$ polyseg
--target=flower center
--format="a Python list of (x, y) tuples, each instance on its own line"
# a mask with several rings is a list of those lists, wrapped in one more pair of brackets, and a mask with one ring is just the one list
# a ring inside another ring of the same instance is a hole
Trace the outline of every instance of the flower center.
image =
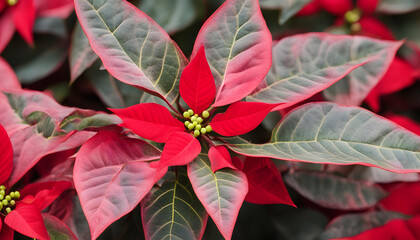
[(7, 4), (10, 6), (13, 6), (17, 4), (18, 2), (18, 0), (7, 0)]
[(1, 185), (0, 188), (0, 213), (2, 213), (5, 215), (6, 215), (11, 212), (14, 207), (15, 207), (16, 201), (20, 198), (20, 194), (18, 191), (12, 192), (10, 192), (7, 196), (6, 193), (6, 187), (3, 185)]
[(207, 124), (206, 126), (205, 122), (205, 118), (206, 119), (210, 117), (210, 115), (208, 111), (204, 111), (200, 114), (202, 115), (194, 114), (193, 110), (189, 109), (189, 110), (184, 112), (183, 115), (184, 117), (190, 119), (184, 122), (186, 128), (189, 130), (193, 131), (194, 137), (198, 137), (201, 134), (205, 134), (212, 131), (212, 130), (211, 126)]
[(361, 18), (362, 14), (361, 10), (357, 8), (355, 8), (345, 13), (345, 17), (344, 15), (346, 21), (351, 24), (358, 22)]

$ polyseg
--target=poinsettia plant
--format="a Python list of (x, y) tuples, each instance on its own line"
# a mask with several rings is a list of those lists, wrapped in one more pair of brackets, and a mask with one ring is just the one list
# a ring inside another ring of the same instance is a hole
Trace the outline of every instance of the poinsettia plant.
[[(273, 131), (270, 143), (254, 144), (240, 137), (256, 128), (269, 112), (288, 107), (307, 99), (337, 82), (351, 72), (366, 85), (373, 86), (384, 75), (402, 43), (355, 36), (340, 36), (323, 33), (315, 33), (296, 35), (273, 43), (257, 0), (228, 0), (205, 22), (196, 39), (190, 62), (172, 40), (152, 19), (128, 2), (120, 0), (103, 1), (89, 0), (75, 0), (75, 7), (78, 18), (93, 50), (100, 58), (105, 69), (117, 79), (152, 94), (145, 102), (123, 109), (111, 109), (123, 122), (122, 126), (132, 131), (128, 136), (113, 132), (100, 132), (83, 145), (77, 155), (74, 173), (76, 188), (91, 230), (92, 238), (96, 238), (112, 223), (134, 209), (141, 202), (143, 226), (147, 240), (171, 236), (183, 239), (201, 238), (209, 215), (225, 238), (230, 240), (238, 213), (244, 199), (254, 203), (280, 203), (293, 205), (279, 174), (267, 158), (315, 163), (358, 164), (404, 173), (419, 171), (419, 137), (388, 120), (358, 107), (342, 106), (332, 103), (316, 103), (305, 105), (288, 113)], [(247, 156), (245, 163), (240, 156)]]

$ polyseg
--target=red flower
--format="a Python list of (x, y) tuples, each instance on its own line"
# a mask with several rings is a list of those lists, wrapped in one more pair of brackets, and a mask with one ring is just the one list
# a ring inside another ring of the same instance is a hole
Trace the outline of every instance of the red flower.
[[(256, 128), (275, 105), (258, 102), (238, 102), (234, 103), (228, 107), (225, 113), (220, 113), (213, 117), (212, 115), (217, 110), (210, 106), (214, 101), (216, 94), (216, 86), (208, 63), (206, 59), (204, 47), (201, 47), (195, 57), (185, 69), (182, 74), (179, 86), (181, 97), (190, 108), (181, 115), (178, 113), (171, 113), (167, 108), (155, 103), (144, 103), (123, 109), (113, 109), (111, 110), (123, 120), (123, 126), (132, 130), (138, 135), (144, 138), (157, 142), (166, 143), (162, 153), (161, 160), (150, 165), (154, 167), (164, 167), (187, 164), (195, 159), (201, 151), (201, 146), (196, 137), (201, 137), (209, 142), (213, 137), (208, 134), (214, 130), (217, 133), (224, 136), (234, 136), (244, 134)], [(212, 157), (214, 154), (209, 155), (212, 164), (216, 164), (218, 169), (232, 165), (227, 161), (226, 163), (213, 163), (213, 159), (221, 159)]]
[[(48, 182), (32, 184), (25, 187), (21, 192), (17, 191), (10, 191), (10, 187), (4, 185), (0, 185), (0, 235), (2, 240), (12, 240), (14, 235), (14, 231), (17, 231), (24, 235), (41, 240), (50, 239), (42, 218), (41, 211), (51, 204), (62, 192), (70, 187), (72, 183), (63, 181), (64, 182)], [(6, 183), (13, 169), (13, 149), (9, 138), (5, 129), (0, 124), (0, 184)]]

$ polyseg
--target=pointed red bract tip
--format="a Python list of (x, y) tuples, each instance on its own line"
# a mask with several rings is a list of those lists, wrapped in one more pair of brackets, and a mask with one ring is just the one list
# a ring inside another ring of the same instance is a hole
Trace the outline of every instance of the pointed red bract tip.
[(12, 8), (13, 14), (12, 12), (14, 22), (16, 29), (25, 41), (30, 45), (34, 45), (33, 35), (32, 30), (33, 32), (33, 26), (35, 22), (35, 18), (36, 12), (35, 5), (33, 0), (22, 0), (24, 1), (20, 1), (14, 6)]
[(195, 113), (199, 114), (208, 108), (214, 100), (216, 92), (216, 88), (214, 79), (209, 65), (206, 58), (204, 46), (202, 46), (196, 55), (182, 73), (179, 86), (180, 94), (183, 99), (187, 104)]
[(123, 126), (132, 130), (138, 135), (142, 137), (153, 141), (162, 143), (166, 142), (173, 133), (177, 132), (181, 132), (185, 131), (184, 124), (172, 116), (169, 110), (162, 106), (158, 104), (154, 103), (142, 103), (127, 108), (121, 109), (109, 109), (113, 112), (119, 117), (123, 120)]
[(233, 163), (232, 164), (232, 159), (230, 155), (228, 150), (223, 146), (214, 146), (209, 149), (208, 156), (211, 163), (211, 168), (213, 172), (215, 172), (223, 168), (226, 168), (237, 169)]
[(185, 132), (177, 132), (172, 135), (166, 143), (163, 150), (162, 155), (160, 160), (151, 163), (150, 166), (156, 168), (160, 168), (172, 166), (176, 166), (185, 165), (191, 162), (198, 156), (201, 151), (201, 146), (199, 142), (196, 138), (189, 134)]

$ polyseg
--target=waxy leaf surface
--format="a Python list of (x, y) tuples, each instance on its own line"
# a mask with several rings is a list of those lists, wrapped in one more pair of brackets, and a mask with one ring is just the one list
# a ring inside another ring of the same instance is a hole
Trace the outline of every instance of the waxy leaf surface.
[(48, 234), (46, 229), (39, 209), (35, 206), (30, 204), (19, 203), (16, 208), (5, 217), (4, 222), (11, 228), (20, 233), (29, 237), (34, 238), (41, 240), (48, 240), (49, 238)]
[(182, 98), (187, 104), (195, 113), (199, 114), (206, 110), (214, 100), (215, 96), (216, 88), (212, 73), (206, 59), (204, 47), (201, 47), (199, 51), (191, 61), (189, 65), (186, 67), (182, 73), (179, 87), (180, 89), (180, 93)]
[(327, 208), (343, 210), (359, 210), (368, 208), (374, 206), (378, 201), (386, 196), (386, 192), (378, 186), (368, 182), (352, 180), (346, 178), (324, 173), (308, 172), (296, 172), (285, 175), (285, 182), (303, 196), (317, 204)]
[(180, 166), (188, 164), (192, 161), (198, 156), (201, 151), (201, 146), (199, 141), (195, 137), (188, 133), (184, 132), (176, 132), (170, 136), (163, 149), (161, 157), (159, 161), (150, 164), (151, 167), (162, 168), (172, 166)]
[(154, 103), (142, 103), (123, 109), (110, 109), (123, 120), (123, 126), (128, 128), (134, 131), (138, 135), (145, 138), (153, 141), (162, 143), (168, 141), (169, 137), (176, 132), (184, 132), (185, 130), (184, 124), (172, 116), (168, 109), (158, 104)]
[(43, 157), (49, 154), (63, 151), (75, 148), (81, 145), (95, 133), (83, 131), (78, 132), (74, 131), (66, 132), (60, 129), (59, 125), (66, 117), (76, 112), (82, 110), (76, 108), (64, 107), (60, 105), (53, 99), (44, 93), (26, 90), (8, 90), (0, 93), (0, 122), (6, 130), (12, 143), (14, 153), (13, 164), (14, 168), (9, 180), (9, 184), (13, 185)]
[(395, 212), (385, 211), (381, 211), (379, 212), (359, 213), (342, 215), (334, 219), (330, 222), (325, 230), (319, 238), (319, 239), (324, 240), (328, 240), (338, 238), (349, 237), (354, 236), (363, 232), (370, 229), (381, 226), (385, 224), (389, 221), (395, 219), (404, 218), (404, 215)]
[(330, 103), (311, 103), (296, 109), (288, 114), (280, 123), (273, 132), (271, 142), (264, 144), (252, 144), (240, 138), (226, 138), (227, 146), (234, 151), (243, 155), (268, 157), (277, 159), (318, 163), (328, 163), (341, 165), (358, 164), (369, 166), (375, 166), (390, 171), (404, 173), (420, 171), (420, 136), (414, 134), (390, 121), (361, 108), (355, 107), (345, 107)]
[(360, 105), (369, 93), (377, 84), (382, 78), (384, 76), (393, 60), (398, 49), (402, 44), (402, 42), (383, 41), (370, 39), (370, 41), (363, 41), (360, 45), (356, 46), (357, 51), (353, 54), (357, 55), (362, 54), (371, 54), (377, 52), (372, 57), (369, 62), (358, 68), (352, 71), (345, 77), (328, 88), (323, 93), (325, 98), (334, 102), (347, 105)]
[(252, 92), (258, 85), (267, 73), (271, 65), (271, 35), (266, 25), (257, 0), (228, 0), (208, 19), (201, 29), (197, 37), (192, 55), (195, 56), (203, 45), (206, 51), (206, 55), (216, 83), (217, 90), (215, 102), (212, 106), (223, 106), (240, 100)]
[(79, 23), (76, 23), (75, 27), (73, 31), (71, 45), (69, 60), (70, 63), (71, 83), (75, 81), (78, 77), (98, 59), (98, 57), (91, 47), (88, 40)]
[(92, 48), (101, 59), (106, 69), (117, 79), (128, 84), (135, 86), (167, 100), (169, 103), (173, 103), (178, 94), (178, 84), (181, 73), (187, 62), (186, 58), (164, 30), (149, 17), (138, 9), (125, 0), (110, 0), (106, 1), (100, 0), (75, 0), (75, 8), (77, 15), (82, 27), (88, 38)]
[(244, 166), (242, 170), (246, 175), (248, 180), (249, 188), (248, 194), (246, 196), (245, 201), (256, 204), (287, 204), (293, 206), (295, 206), (291, 199), (285, 186), (279, 171), (272, 161), (267, 158), (253, 158), (247, 157), (244, 163)]
[(225, 113), (220, 113), (215, 116), (211, 121), (210, 125), (214, 131), (224, 136), (235, 136), (244, 134), (249, 132), (257, 127), (263, 120), (266, 116), (276, 105), (259, 102), (236, 102), (228, 107)]
[(231, 239), (232, 234), (239, 210), (248, 191), (248, 184), (245, 174), (238, 170), (222, 169), (213, 174), (210, 163), (207, 156), (201, 153), (193, 162), (188, 165), (188, 176), (194, 189), (194, 191), (197, 196), (225, 239)]
[(142, 219), (146, 240), (171, 239), (201, 239), (205, 229), (208, 217), (207, 213), (200, 201), (195, 194), (184, 168), (178, 168), (178, 174), (170, 179), (163, 183), (161, 187), (154, 187), (146, 197), (142, 200), (141, 205)]
[(166, 170), (159, 170), (150, 167), (147, 161), (152, 160), (157, 160), (160, 156), (160, 151), (144, 141), (136, 139), (123, 138), (115, 132), (100, 132), (84, 144), (78, 152), (74, 169), (74, 176), (75, 186), (79, 196), (82, 207), (88, 221), (92, 238), (95, 239), (111, 224), (135, 208), (158, 180), (165, 174)]
[[(257, 101), (269, 103), (285, 103), (277, 108), (287, 107), (306, 99), (325, 89), (344, 77), (351, 71), (359, 67), (365, 67), (366, 71), (372, 69), (364, 66), (371, 62), (369, 66), (386, 70), (387, 65), (393, 57), (400, 43), (384, 41), (358, 36), (354, 36), (336, 35), (324, 33), (308, 33), (285, 38), (281, 40), (273, 46), (273, 64), (268, 74), (258, 87), (247, 99), (247, 101)], [(377, 83), (370, 80), (370, 75), (366, 75), (365, 84), (371, 88)], [(383, 62), (387, 57), (390, 59), (387, 63)]]

